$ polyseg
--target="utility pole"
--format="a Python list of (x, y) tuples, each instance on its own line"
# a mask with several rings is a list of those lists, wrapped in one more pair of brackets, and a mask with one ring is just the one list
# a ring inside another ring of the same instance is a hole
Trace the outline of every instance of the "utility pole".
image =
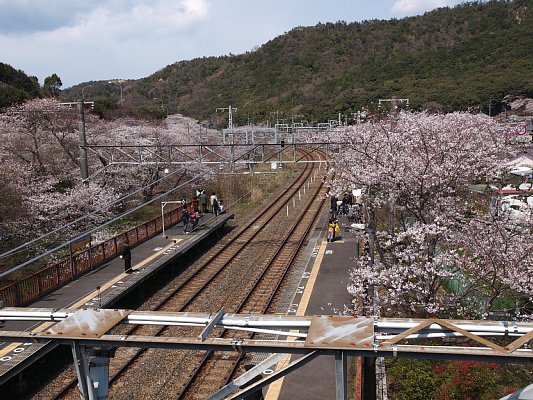
[(88, 178), (88, 162), (86, 144), (85, 126), (84, 111), (84, 103), (83, 98), (78, 104), (79, 126), (80, 152), (80, 164), (82, 181), (87, 187), (89, 183)]
[(82, 100), (77, 102), (70, 102), (60, 103), (60, 105), (65, 105), (71, 107), (75, 105), (77, 106), (78, 114), (79, 125), (80, 155), (80, 165), (82, 181), (87, 187), (89, 183), (88, 162), (86, 144), (85, 122), (84, 109), (86, 104), (90, 104), (94, 108), (94, 102), (84, 102), (83, 97), (83, 91), (82, 93)]
[(216, 112), (221, 111), (223, 111), (222, 112), (227, 110), (228, 112), (228, 129), (233, 129), (232, 115), (232, 111), (236, 111), (239, 109), (235, 108), (232, 108), (231, 104), (230, 106), (223, 108), (216, 108)]

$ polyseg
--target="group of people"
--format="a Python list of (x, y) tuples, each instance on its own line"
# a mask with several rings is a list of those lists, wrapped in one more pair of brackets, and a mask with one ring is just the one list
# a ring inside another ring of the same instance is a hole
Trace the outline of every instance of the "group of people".
[[(209, 199), (211, 208), (211, 212), (212, 212), (217, 216), (224, 211), (224, 206), (221, 200), (218, 199), (216, 194), (215, 193), (211, 195)], [(205, 202), (205, 207), (207, 207), (207, 195), (205, 195), (205, 199), (206, 203)]]
[(330, 216), (328, 224), (328, 229), (327, 238), (328, 242), (333, 242), (340, 232), (340, 229), (337, 218), (340, 216), (345, 216), (349, 221), (353, 221), (357, 223), (363, 223), (363, 199), (362, 194), (355, 190), (352, 192), (345, 192), (341, 200), (339, 196), (333, 195), (330, 196)]
[[(196, 228), (201, 218), (203, 213), (213, 213), (217, 216), (224, 211), (224, 206), (221, 200), (218, 199), (216, 193), (213, 193), (209, 198), (204, 191), (201, 191), (196, 193), (192, 200), (192, 204), (190, 213), (185, 199), (181, 200), (182, 207), (181, 214), (181, 221), (183, 224), (183, 234), (189, 234), (189, 223), (191, 226), (191, 231)], [(123, 244), (120, 256), (124, 261), (124, 268), (126, 273), (130, 273), (133, 272), (131, 262), (131, 251), (128, 238), (126, 238)]]
[(351, 193), (345, 192), (342, 199), (340, 199), (336, 196), (332, 195), (330, 199), (331, 201), (330, 218), (335, 219), (340, 215), (346, 216), (350, 221), (354, 221), (360, 224), (363, 220), (363, 213), (362, 196), (355, 196)]
[[(188, 228), (190, 223), (192, 226), (191, 230), (194, 230), (197, 226), (202, 215), (206, 213), (213, 213), (217, 216), (224, 211), (224, 206), (221, 200), (218, 199), (216, 193), (213, 193), (209, 198), (204, 191), (197, 191), (191, 202), (191, 209), (190, 213), (184, 198), (182, 202), (183, 207), (181, 213), (181, 220), (183, 224), (183, 230), (184, 234), (189, 234)], [(210, 207), (207, 207), (209, 203)]]
[(354, 204), (354, 197), (351, 193), (345, 192), (342, 199), (339, 199), (337, 196), (333, 195), (330, 197), (331, 205), (330, 211), (332, 219), (338, 216), (336, 215), (348, 214), (349, 210)]
[(183, 234), (189, 234), (189, 222), (192, 226), (191, 231), (196, 228), (202, 215), (200, 211), (196, 206), (191, 212), (188, 211), (187, 206), (183, 206), (181, 214), (181, 220), (183, 224)]
[[(193, 210), (198, 213), (199, 212), (204, 213), (214, 213), (216, 216), (224, 211), (224, 206), (221, 199), (220, 201), (214, 192), (209, 198), (204, 191), (197, 191), (196, 195), (193, 197), (191, 202)], [(181, 199), (182, 206), (186, 206), (187, 203), (185, 199)], [(208, 204), (210, 205), (208, 208)]]

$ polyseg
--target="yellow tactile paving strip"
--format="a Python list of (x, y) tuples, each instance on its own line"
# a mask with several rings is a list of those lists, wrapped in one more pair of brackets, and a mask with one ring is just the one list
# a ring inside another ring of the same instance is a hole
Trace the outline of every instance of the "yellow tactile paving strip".
[[(169, 249), (181, 242), (183, 239), (175, 237), (170, 238), (171, 243), (159, 250), (149, 257), (144, 259), (140, 262), (133, 266), (133, 270), (140, 268), (153, 260)], [(81, 307), (98, 295), (98, 291), (94, 290), (74, 303), (68, 306), (68, 308), (79, 308)], [(130, 275), (123, 272), (101, 286), (100, 293), (101, 293), (108, 289), (124, 278)], [(0, 358), (10, 353), (22, 344), (20, 343), (12, 343), (0, 350)], [(31, 332), (40, 332), (45, 330), (52, 325), (56, 322), (46, 322), (34, 328)]]
[[(314, 262), (313, 267), (296, 313), (296, 316), (304, 316), (311, 297), (312, 292), (315, 285), (318, 274), (326, 248), (326, 242), (324, 239), (320, 245), (320, 249)], [(280, 378), (271, 384), (264, 398), (266, 400), (277, 400), (280, 394), (284, 378)], [(287, 366), (290, 362), (291, 356), (288, 356), (278, 363), (275, 369), (277, 371)]]

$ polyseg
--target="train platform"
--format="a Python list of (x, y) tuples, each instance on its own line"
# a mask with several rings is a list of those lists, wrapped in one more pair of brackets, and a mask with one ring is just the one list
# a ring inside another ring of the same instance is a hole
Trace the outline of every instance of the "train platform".
[[(228, 220), (235, 218), (233, 213), (224, 213), (215, 217), (213, 214), (205, 214), (197, 227), (192, 231), (184, 235), (182, 223), (178, 223), (165, 231), (165, 238), (160, 233), (132, 248), (132, 273), (125, 273), (123, 260), (118, 257), (114, 258), (90, 272), (48, 294), (27, 306), (34, 308), (111, 308), (126, 296), (136, 290), (153, 276), (171, 264), (177, 262), (180, 258), (224, 227)], [(0, 385), (5, 383), (41, 357), (53, 349), (52, 344), (16, 343), (0, 343)], [(35, 323), (24, 321), (7, 321), (2, 329), (7, 330), (18, 330), (41, 331), (50, 324)]]
[[(357, 240), (351, 228), (352, 223), (342, 216), (338, 218), (341, 231), (334, 242), (327, 242), (326, 238), (327, 228), (327, 216), (324, 216), (319, 222), (306, 249), (307, 255), (301, 262), (303, 271), (292, 301), (288, 309), (290, 314), (299, 316), (326, 315), (339, 315), (352, 308), (352, 297), (347, 290), (350, 272), (354, 265), (357, 253)], [(264, 394), (264, 400), (287, 400), (302, 399), (311, 400), (334, 399), (336, 394), (335, 365), (335, 360), (333, 356), (321, 356), (312, 361), (270, 385)], [(282, 368), (290, 363), (292, 357), (288, 357), (279, 363), (276, 369)], [(350, 371), (349, 376), (355, 375)]]

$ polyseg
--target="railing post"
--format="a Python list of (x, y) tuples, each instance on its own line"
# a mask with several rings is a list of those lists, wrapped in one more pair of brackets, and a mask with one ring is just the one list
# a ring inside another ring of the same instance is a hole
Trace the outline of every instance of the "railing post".
[(39, 274), (37, 275), (35, 276), (37, 276), (38, 290), (39, 295), (43, 292), (41, 279), (41, 275)]
[(22, 301), (21, 294), (20, 285), (22, 281), (18, 281), (15, 286), (15, 295), (16, 303), (19, 307), (22, 303)]
[(102, 248), (102, 263), (106, 260), (105, 245), (105, 241), (100, 244), (100, 245)]
[(72, 244), (73, 243), (69, 242), (69, 249), (70, 263), (70, 267), (71, 279), (74, 280), (74, 275), (75, 277), (74, 270), (73, 254), (72, 249)]
[(92, 259), (92, 243), (89, 243), (88, 255), (89, 259), (89, 270), (93, 271), (92, 270), (92, 264), (93, 266)]

